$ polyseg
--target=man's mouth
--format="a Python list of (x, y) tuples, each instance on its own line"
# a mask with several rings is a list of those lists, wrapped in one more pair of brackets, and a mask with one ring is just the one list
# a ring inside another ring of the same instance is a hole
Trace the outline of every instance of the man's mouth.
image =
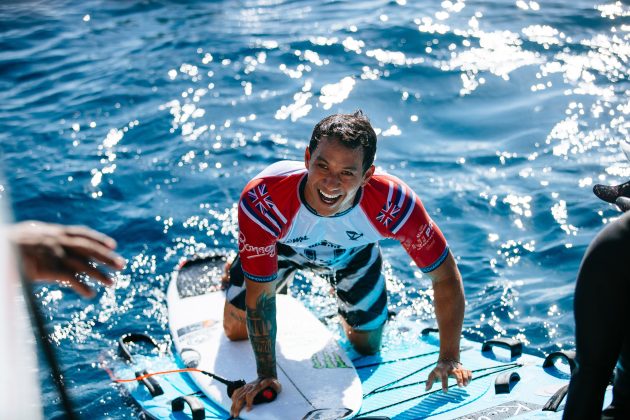
[(341, 194), (334, 195), (328, 194), (325, 193), (320, 190), (318, 190), (318, 194), (320, 199), (325, 203), (329, 205), (331, 205), (337, 202), (341, 196)]

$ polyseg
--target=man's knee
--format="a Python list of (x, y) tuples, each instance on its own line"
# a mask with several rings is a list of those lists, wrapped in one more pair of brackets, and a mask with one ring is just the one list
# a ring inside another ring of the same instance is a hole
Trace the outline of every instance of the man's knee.
[(347, 337), (355, 350), (362, 355), (372, 355), (377, 353), (380, 349), (382, 338), (383, 326), (373, 330), (365, 331), (359, 331), (349, 326), (345, 320), (341, 320)]
[(354, 349), (359, 353), (366, 356), (377, 354), (380, 349), (380, 338), (377, 343), (373, 343), (369, 341), (360, 340), (354, 341), (349, 335), (349, 339)]
[(245, 311), (238, 309), (233, 305), (226, 301), (224, 309), (223, 326), (226, 337), (232, 341), (236, 341), (243, 340), (248, 338), (246, 324), (246, 316)]

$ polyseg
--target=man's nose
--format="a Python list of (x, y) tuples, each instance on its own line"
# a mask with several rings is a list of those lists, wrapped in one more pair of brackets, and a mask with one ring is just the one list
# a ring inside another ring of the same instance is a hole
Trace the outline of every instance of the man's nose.
[(339, 175), (334, 174), (330, 174), (325, 178), (324, 182), (326, 187), (331, 189), (336, 188), (341, 184), (341, 180)]

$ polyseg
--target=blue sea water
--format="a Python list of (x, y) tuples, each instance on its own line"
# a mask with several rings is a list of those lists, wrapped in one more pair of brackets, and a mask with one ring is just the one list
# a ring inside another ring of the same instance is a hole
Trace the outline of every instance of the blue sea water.
[[(98, 360), (114, 352), (116, 338), (128, 331), (146, 331), (161, 340), (168, 340), (165, 292), (172, 270), (181, 258), (217, 248), (234, 252), (236, 227), (235, 201), (248, 179), (277, 159), (302, 159), (313, 125), (327, 114), (363, 109), (379, 133), (377, 164), (413, 187), (449, 241), (464, 278), (467, 303), (464, 335), (477, 340), (501, 335), (519, 338), (538, 354), (574, 346), (572, 308), (575, 274), (587, 245), (601, 227), (619, 215), (617, 208), (597, 200), (591, 191), (595, 183), (613, 184), (628, 180), (630, 166), (617, 145), (628, 136), (629, 6), (618, 1), (449, 0), (445, 1), (377, 0), (101, 1), (5, 1), (0, 6), (0, 142), (5, 180), (0, 187), (3, 202), (10, 197), (16, 220), (32, 219), (91, 226), (117, 238), (120, 253), (130, 261), (112, 290), (100, 290), (96, 299), (86, 302), (67, 290), (48, 285), (37, 288), (70, 393), (83, 417), (132, 418), (138, 414), (111, 384)], [(414, 269), (400, 245), (384, 242), (390, 306), (400, 319), (432, 321), (430, 280)], [(316, 278), (302, 278), (293, 289), (322, 319), (334, 312), (326, 286)], [(63, 417), (49, 375), (42, 373), (46, 419)], [(396, 320), (388, 331), (385, 345), (395, 345)]]

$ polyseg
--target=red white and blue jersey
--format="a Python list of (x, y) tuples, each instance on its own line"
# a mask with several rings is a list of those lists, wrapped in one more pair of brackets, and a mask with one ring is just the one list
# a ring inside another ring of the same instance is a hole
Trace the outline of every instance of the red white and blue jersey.
[(239, 251), (244, 273), (251, 280), (261, 282), (273, 281), (277, 277), (278, 269), (276, 247), (278, 243), (285, 244), (318, 266), (334, 268), (343, 268), (354, 249), (388, 238), (398, 240), (422, 272), (431, 272), (442, 263), (448, 254), (448, 247), (445, 239), (438, 227), (430, 218), (420, 200), (410, 188), (396, 177), (377, 171), (363, 188), (358, 191), (354, 205), (349, 209), (330, 217), (319, 216), (306, 202), (303, 193), (307, 172), (303, 162), (282, 161), (269, 166), (248, 183), (240, 197), (238, 213), (239, 233)]

